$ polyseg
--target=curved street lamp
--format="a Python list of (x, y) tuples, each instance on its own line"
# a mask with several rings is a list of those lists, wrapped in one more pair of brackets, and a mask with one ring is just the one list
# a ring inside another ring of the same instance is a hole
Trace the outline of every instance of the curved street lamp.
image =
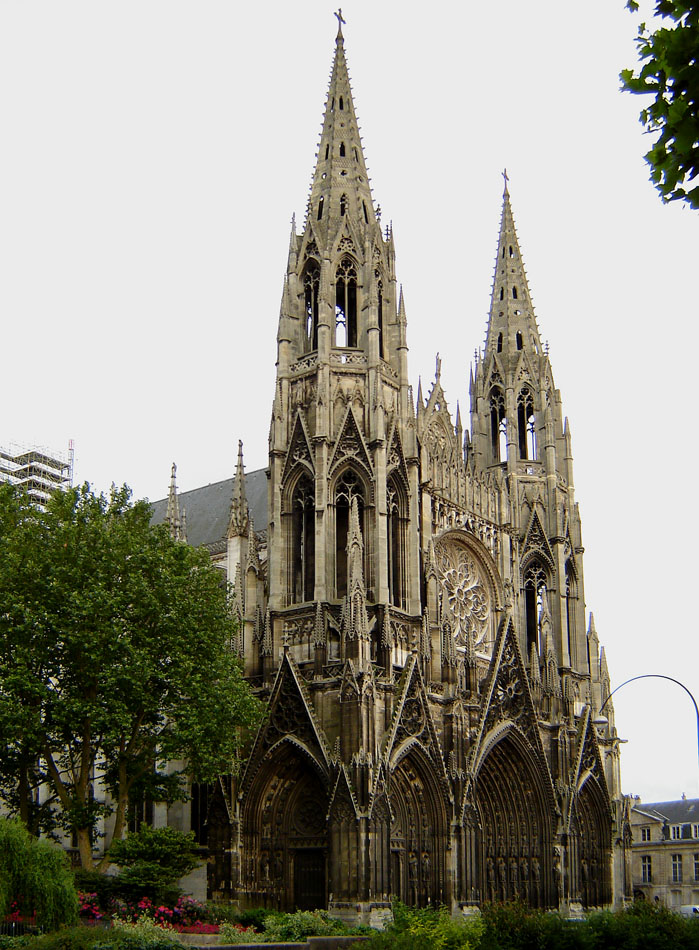
[(690, 697), (694, 706), (697, 720), (697, 738), (698, 760), (699, 758), (699, 707), (695, 698), (691, 691), (680, 681), (672, 677), (662, 674), (643, 674), (632, 677), (615, 688), (604, 701), (597, 716), (601, 716), (604, 708), (615, 693), (630, 682), (646, 678), (660, 678), (674, 683), (682, 688)]

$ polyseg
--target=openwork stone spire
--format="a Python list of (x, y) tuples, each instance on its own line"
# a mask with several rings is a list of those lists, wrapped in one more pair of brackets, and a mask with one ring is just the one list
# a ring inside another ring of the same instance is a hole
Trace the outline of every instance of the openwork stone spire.
[(486, 352), (497, 352), (505, 362), (517, 361), (523, 350), (530, 354), (540, 354), (542, 350), (540, 338), (518, 241), (510, 200), (510, 196), (505, 172), (505, 184), (490, 311), (486, 343)]
[(308, 214), (315, 233), (321, 241), (332, 243), (345, 218), (349, 215), (361, 228), (378, 227), (373, 205), (367, 170), (353, 100), (344, 48), (344, 39), (340, 28), (337, 34), (335, 51), (316, 165), (313, 176)]

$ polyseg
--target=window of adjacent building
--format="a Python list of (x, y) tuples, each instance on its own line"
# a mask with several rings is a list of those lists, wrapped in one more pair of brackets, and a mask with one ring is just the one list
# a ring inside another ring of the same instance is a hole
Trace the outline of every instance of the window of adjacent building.
[(343, 347), (356, 347), (357, 343), (357, 274), (355, 266), (352, 260), (346, 257), (342, 259), (336, 273), (336, 305), (335, 309), (336, 325), (336, 346)]
[(202, 846), (206, 846), (208, 842), (208, 811), (210, 798), (213, 792), (213, 786), (209, 784), (192, 782), (190, 803), (191, 809), (191, 827), (196, 843)]
[(672, 825), (671, 828), (671, 838), (674, 840), (678, 840), (682, 838), (681, 831), (681, 825)]
[(646, 842), (651, 840), (651, 828), (648, 826), (640, 828), (641, 836), (641, 841)]
[(641, 857), (642, 875), (642, 882), (647, 884), (652, 883), (652, 863), (651, 856), (645, 855)]
[(699, 824), (694, 824), (692, 827), (692, 837), (697, 838), (699, 838)]
[(682, 854), (672, 854), (672, 883), (682, 883)]
[(699, 881), (699, 854), (694, 853), (694, 878), (695, 882)]

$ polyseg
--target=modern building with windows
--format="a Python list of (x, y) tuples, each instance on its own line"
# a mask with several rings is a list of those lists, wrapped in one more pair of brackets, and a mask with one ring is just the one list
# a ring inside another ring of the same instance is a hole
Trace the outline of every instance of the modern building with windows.
[(652, 901), (661, 900), (670, 907), (678, 909), (683, 906), (699, 905), (699, 799), (683, 799), (676, 801), (644, 804), (637, 798), (630, 814), (632, 833), (632, 873), (634, 894)]
[[(193, 791), (190, 817), (209, 850), (209, 890), (251, 905), (286, 908), (329, 907), (338, 915), (369, 920), (397, 898), (409, 904), (446, 904), (458, 910), (488, 900), (522, 899), (537, 907), (570, 909), (611, 905), (631, 895), (626, 859), (629, 827), (619, 780), (619, 744), (611, 701), (603, 723), (598, 714), (610, 693), (605, 655), (585, 606), (581, 522), (574, 490), (572, 440), (547, 348), (541, 342), (505, 180), (486, 344), (478, 353), (470, 378), (470, 423), (451, 415), (442, 386), (440, 357), (430, 389), (413, 391), (408, 373), (408, 311), (397, 275), (393, 230), (382, 225), (373, 200), (339, 28), (307, 212), (301, 228), (292, 227), (277, 334), (277, 369), (266, 469), (245, 474), (241, 447), (235, 478), (178, 496), (173, 476), (170, 494), (154, 506), (154, 520), (168, 523), (175, 537), (206, 546), (232, 586), (245, 674), (269, 708), (240, 776)], [(430, 314), (436, 332), (441, 316)]]

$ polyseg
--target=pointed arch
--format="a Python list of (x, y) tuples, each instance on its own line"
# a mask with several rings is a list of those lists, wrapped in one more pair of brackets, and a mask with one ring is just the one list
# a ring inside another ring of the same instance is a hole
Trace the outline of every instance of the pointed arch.
[(289, 603), (307, 602), (314, 599), (315, 570), (315, 484), (308, 474), (303, 473), (297, 481), (291, 497), (291, 521), (289, 543), (289, 561), (291, 568), (289, 575)]
[(545, 608), (544, 600), (548, 595), (548, 590), (550, 586), (550, 573), (543, 559), (536, 555), (528, 560), (522, 571), (522, 585), (524, 601), (526, 638), (527, 650), (529, 654), (534, 644), (541, 655), (546, 645), (541, 643), (540, 632), (540, 623), (542, 612)]
[(393, 763), (388, 779), (388, 793), (393, 819), (391, 830), (391, 889), (393, 896), (412, 906), (438, 905), (448, 903), (451, 897), (446, 861), (449, 838), (449, 807), (442, 794), (435, 773), (434, 765), (426, 751), (417, 741), (403, 746), (403, 755)]
[(475, 854), (475, 868), (467, 869), (471, 876), (471, 888), (476, 890), (482, 900), (501, 901), (521, 899), (532, 906), (546, 908), (558, 906), (558, 893), (555, 880), (554, 817), (549, 791), (535, 753), (515, 726), (502, 730), (483, 756), (472, 787), (473, 797), (472, 804), (479, 818)]
[(341, 467), (335, 476), (331, 485), (331, 492), (334, 528), (334, 585), (336, 598), (341, 599), (346, 596), (348, 589), (348, 565), (347, 548), (349, 537), (351, 507), (353, 499), (357, 498), (360, 528), (364, 545), (364, 569), (365, 585), (368, 591), (371, 583), (369, 575), (371, 536), (368, 526), (368, 503), (370, 496), (365, 478), (354, 465), (348, 464)]
[(386, 504), (387, 520), (386, 529), (387, 571), (389, 603), (401, 609), (405, 607), (407, 599), (407, 536), (409, 524), (409, 502), (405, 486), (399, 472), (395, 471), (387, 476)]

